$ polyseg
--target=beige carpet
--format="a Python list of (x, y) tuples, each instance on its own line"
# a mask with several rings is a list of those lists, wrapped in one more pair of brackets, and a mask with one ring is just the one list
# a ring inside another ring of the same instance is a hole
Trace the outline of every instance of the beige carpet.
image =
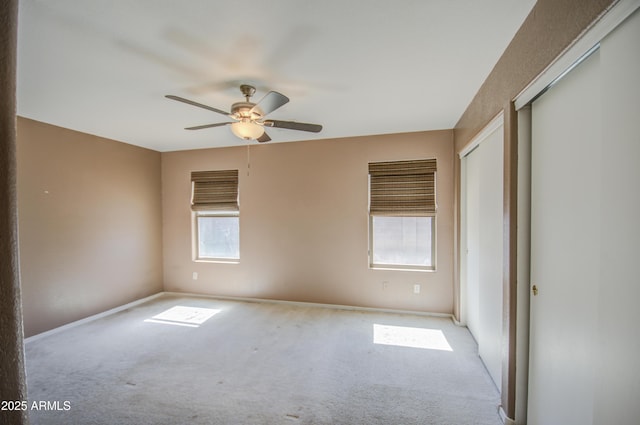
[(31, 423), (36, 425), (153, 424), (454, 424), (500, 425), (498, 414), (499, 395), (477, 355), (477, 346), (466, 328), (456, 327), (450, 319), (268, 303), (257, 303), (165, 295), (154, 300), (104, 318), (26, 342), (27, 377)]

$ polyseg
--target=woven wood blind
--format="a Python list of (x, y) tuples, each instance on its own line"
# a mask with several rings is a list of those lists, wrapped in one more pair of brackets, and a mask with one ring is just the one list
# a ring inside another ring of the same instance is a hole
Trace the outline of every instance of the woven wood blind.
[(370, 215), (396, 216), (429, 216), (436, 213), (435, 187), (436, 159), (426, 159), (423, 160), (396, 161), (369, 163), (370, 187)]
[(193, 211), (204, 210), (231, 211), (238, 211), (238, 170), (222, 170), (220, 171), (195, 171), (191, 173), (192, 189), (192, 196), (191, 207)]

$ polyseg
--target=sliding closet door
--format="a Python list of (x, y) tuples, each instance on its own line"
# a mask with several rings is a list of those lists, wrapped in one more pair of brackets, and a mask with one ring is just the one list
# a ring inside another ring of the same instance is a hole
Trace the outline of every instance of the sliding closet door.
[(592, 423), (595, 353), (597, 348), (596, 333), (599, 257), (601, 193), (600, 189), (601, 115), (600, 75), (599, 70), (600, 57), (598, 51), (532, 104), (531, 254), (531, 283), (536, 289), (531, 299), (530, 369), (529, 388), (529, 425), (587, 425)]
[(596, 370), (596, 402), (594, 408), (594, 424), (640, 424), (640, 303), (640, 74), (640, 10), (633, 15), (623, 25), (601, 42), (601, 62), (603, 89), (603, 139), (601, 155), (602, 167), (602, 227), (600, 284), (598, 314), (598, 355), (599, 359)]
[(463, 159), (464, 175), (464, 233), (466, 257), (465, 267), (466, 307), (467, 326), (478, 343), (479, 354), (497, 387), (501, 388), (502, 346), (502, 311), (503, 289), (502, 283), (503, 247), (503, 126), (499, 127), (478, 144), (480, 145)]
[(640, 236), (640, 51), (640, 11), (636, 12), (600, 42), (600, 49), (532, 104), (531, 284), (536, 286), (538, 294), (531, 297), (530, 363), (528, 425), (603, 425), (607, 424), (636, 425), (640, 416), (640, 330), (638, 251)]

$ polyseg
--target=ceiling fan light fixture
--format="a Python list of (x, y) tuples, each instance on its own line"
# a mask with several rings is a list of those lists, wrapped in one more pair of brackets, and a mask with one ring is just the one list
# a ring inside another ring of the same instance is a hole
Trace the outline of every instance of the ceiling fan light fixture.
[(253, 122), (249, 119), (246, 118), (239, 121), (231, 124), (231, 129), (234, 134), (238, 137), (245, 140), (254, 140), (259, 138), (264, 132), (264, 128), (260, 125)]
[(322, 126), (317, 124), (303, 123), (291, 121), (273, 120), (264, 121), (264, 117), (289, 102), (289, 98), (282, 94), (274, 91), (269, 91), (257, 104), (249, 101), (255, 92), (255, 87), (245, 84), (240, 87), (246, 101), (233, 103), (230, 112), (208, 106), (188, 99), (173, 95), (165, 95), (166, 98), (184, 103), (226, 116), (237, 122), (222, 122), (188, 127), (184, 130), (197, 130), (230, 125), (233, 134), (243, 140), (256, 140), (261, 143), (268, 142), (272, 140), (264, 130), (264, 126), (317, 133), (322, 130)]

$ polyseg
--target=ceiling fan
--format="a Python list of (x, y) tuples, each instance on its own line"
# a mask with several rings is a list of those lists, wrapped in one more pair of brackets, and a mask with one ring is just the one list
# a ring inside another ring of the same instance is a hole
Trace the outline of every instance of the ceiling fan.
[(195, 130), (230, 125), (233, 133), (240, 138), (247, 140), (256, 140), (260, 142), (267, 142), (272, 140), (265, 131), (265, 127), (281, 128), (318, 133), (322, 130), (322, 126), (317, 124), (303, 123), (292, 121), (265, 119), (267, 115), (289, 102), (289, 98), (278, 92), (274, 91), (268, 92), (257, 104), (250, 101), (251, 97), (255, 94), (256, 88), (250, 85), (244, 84), (239, 87), (246, 101), (233, 103), (230, 113), (225, 111), (202, 104), (175, 95), (166, 95), (167, 98), (212, 111), (229, 117), (235, 121), (201, 125), (184, 128), (188, 130)]

